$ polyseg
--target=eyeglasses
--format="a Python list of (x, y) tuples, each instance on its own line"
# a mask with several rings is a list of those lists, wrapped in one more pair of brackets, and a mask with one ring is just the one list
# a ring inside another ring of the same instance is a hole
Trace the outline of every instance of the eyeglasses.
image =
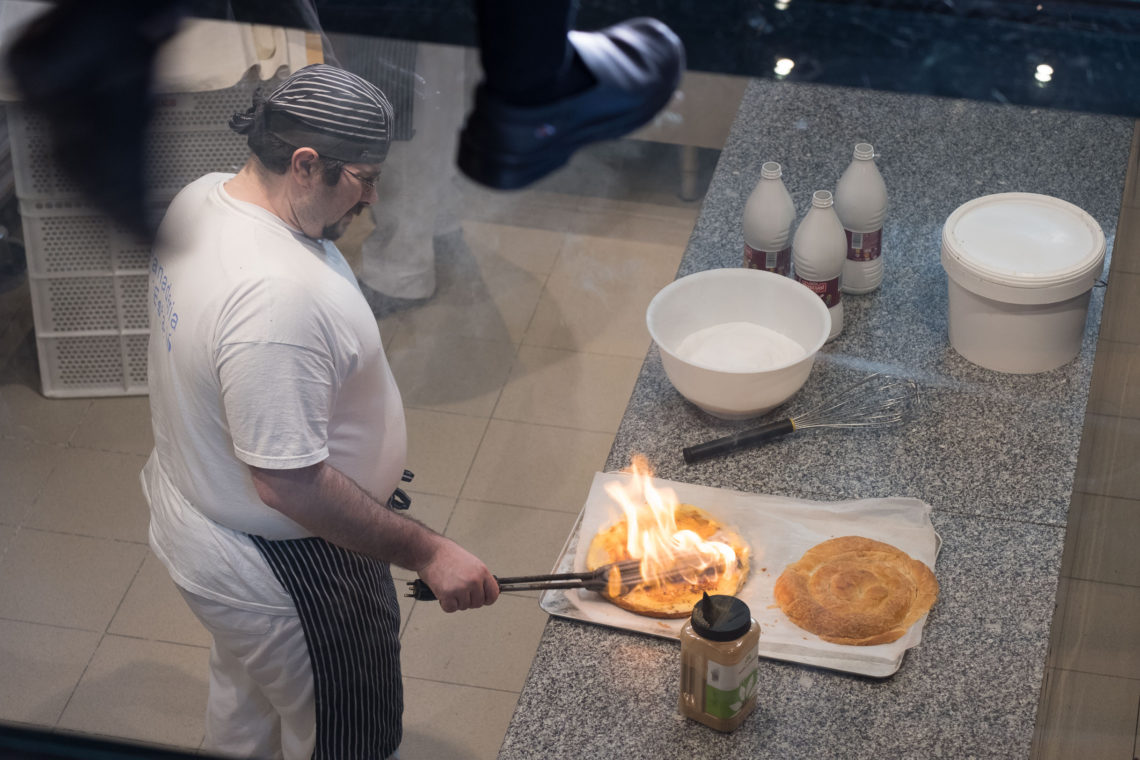
[(368, 178), (346, 168), (343, 168), (343, 171), (351, 176), (361, 183), (364, 189), (369, 191), (374, 190), (380, 177), (379, 173), (374, 177)]

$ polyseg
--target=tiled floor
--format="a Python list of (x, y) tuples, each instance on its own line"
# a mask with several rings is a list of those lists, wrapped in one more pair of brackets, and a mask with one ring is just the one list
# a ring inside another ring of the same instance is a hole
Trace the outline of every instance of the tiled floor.
[[(628, 141), (582, 155), (564, 174), (522, 194), (499, 194), (457, 184), (462, 235), (452, 232), (440, 243), (438, 293), (426, 302), (396, 305), (382, 312), (381, 331), (408, 410), (410, 466), (416, 473), (413, 514), (473, 550), (501, 575), (542, 572), (554, 564), (594, 472), (602, 466), (649, 342), (642, 315), (651, 294), (673, 278), (699, 207), (677, 199), (672, 147)], [(146, 510), (136, 478), (151, 444), (146, 398), (49, 400), (40, 395), (26, 287), (0, 294), (0, 695), (0, 720), (190, 748), (201, 744), (208, 640), (145, 545)], [(1085, 441), (1039, 736), (1039, 757), (1128, 759), (1136, 753), (1140, 693), (1140, 478), (1140, 338), (1125, 315), (1140, 280), (1140, 220), (1128, 217), (1118, 237)], [(407, 700), (404, 760), (495, 757), (546, 619), (533, 594), (507, 594), (491, 608), (445, 616), (434, 604), (403, 601), (403, 661)], [(362, 217), (342, 245), (357, 266), (369, 222)], [(1140, 218), (1140, 193), (1132, 180), (1127, 209)]]
[(1046, 677), (1035, 736), (1035, 757), (1042, 759), (1099, 758), (1124, 760), (1140, 757), (1140, 487), (1140, 332), (1136, 327), (1139, 302), (1135, 296), (1140, 283), (1140, 123), (1134, 135), (1130, 165), (1112, 259), (1073, 496)]

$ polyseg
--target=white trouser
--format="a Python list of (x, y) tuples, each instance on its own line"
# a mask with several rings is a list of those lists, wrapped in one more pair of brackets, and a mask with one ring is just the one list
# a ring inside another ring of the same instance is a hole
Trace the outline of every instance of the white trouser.
[[(212, 636), (209, 689), (203, 750), (216, 754), (260, 760), (310, 760), (315, 746), (316, 736), (313, 678), (307, 646), (300, 619), (295, 615), (268, 615), (231, 607), (194, 594), (176, 586), (193, 612)], [(398, 751), (387, 760), (399, 760)]]
[(306, 760), (312, 756), (316, 738), (313, 677), (305, 638), (300, 620), (296, 615), (268, 615), (231, 607), (179, 589), (191, 609), (214, 638), (211, 649), (209, 692), (203, 749), (214, 753), (261, 760)]
[(416, 88), (413, 115), (414, 137), (409, 141), (394, 141), (383, 169), (383, 178), (378, 186), (378, 201), (370, 206), (375, 229), (361, 244), (362, 260), (360, 279), (371, 288), (389, 296), (408, 299), (423, 299), (431, 296), (437, 287), (433, 237), (459, 229), (458, 221), (455, 158), (464, 109), (464, 49), (456, 46), (419, 43), (417, 54)]

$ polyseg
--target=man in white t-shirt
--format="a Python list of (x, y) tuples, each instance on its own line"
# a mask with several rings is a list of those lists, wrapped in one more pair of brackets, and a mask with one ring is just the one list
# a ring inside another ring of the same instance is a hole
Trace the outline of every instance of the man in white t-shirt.
[(151, 265), (150, 394), (155, 447), (141, 477), (151, 510), (150, 543), (191, 607), (213, 635), (206, 747), (213, 751), (258, 758), (383, 758), (393, 755), (401, 739), (402, 692), (399, 665), (399, 613), (389, 562), (416, 572), (449, 612), (494, 603), (499, 587), (483, 563), (453, 542), (395, 511), (389, 503), (405, 473), (406, 435), (402, 403), (380, 342), (378, 327), (348, 265), (332, 242), (372, 201), (389, 140), (393, 109), (379, 89), (346, 71), (320, 64), (300, 70), (230, 125), (247, 136), (253, 155), (237, 175), (212, 174), (193, 182), (173, 200), (163, 221)]

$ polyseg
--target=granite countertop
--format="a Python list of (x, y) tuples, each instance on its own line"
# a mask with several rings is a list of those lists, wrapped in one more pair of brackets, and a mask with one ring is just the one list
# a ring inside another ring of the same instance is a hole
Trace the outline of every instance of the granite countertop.
[(941, 224), (958, 205), (983, 194), (1016, 191), (1043, 193), (1065, 199), (1088, 211), (1103, 227), (1111, 250), (1133, 126), (1129, 119), (815, 85), (754, 81), (749, 85), (678, 274), (741, 263), (740, 213), (765, 160), (779, 161), (801, 218), (815, 189), (833, 188), (859, 140), (874, 143), (892, 203), (884, 231), (885, 280), (878, 292), (845, 298), (845, 327), (840, 337), (825, 346), (804, 388), (782, 412), (804, 409), (869, 371), (883, 369), (917, 378), (923, 386), (923, 413), (906, 427), (873, 431), (806, 430), (751, 451), (689, 466), (681, 458), (682, 447), (753, 425), (716, 420), (690, 405), (668, 384), (655, 349), (648, 353), (605, 469), (626, 468), (632, 452), (646, 453), (659, 478), (824, 501), (908, 495), (929, 503), (943, 544), (936, 568), (942, 589), (918, 647), (909, 651), (898, 673), (881, 680), (771, 660), (761, 660), (759, 707), (734, 734), (722, 735), (677, 715), (678, 643), (555, 617), (548, 623), (499, 758), (667, 757), (844, 758), (917, 757), (1027, 757), (1042, 678), (1104, 289), (1094, 289), (1081, 353), (1061, 369), (1034, 375), (1004, 375), (962, 360), (948, 345), (946, 279), (939, 260)]

